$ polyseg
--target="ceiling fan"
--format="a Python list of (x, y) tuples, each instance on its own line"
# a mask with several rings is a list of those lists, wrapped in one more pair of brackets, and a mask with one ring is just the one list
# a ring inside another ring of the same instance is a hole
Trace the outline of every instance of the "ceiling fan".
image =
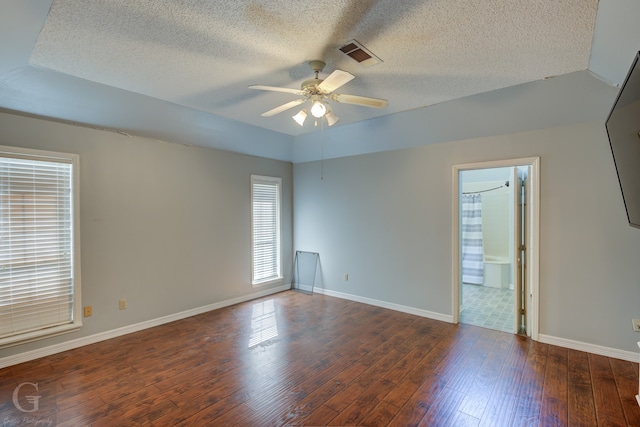
[[(325, 117), (330, 127), (340, 119), (332, 111), (327, 101), (331, 101), (375, 108), (386, 108), (388, 100), (354, 95), (334, 93), (334, 91), (356, 77), (346, 71), (335, 70), (325, 79), (319, 79), (318, 75), (325, 67), (325, 61), (315, 60), (308, 63), (315, 74), (314, 78), (306, 80), (301, 84), (301, 89), (260, 85), (251, 85), (248, 89), (253, 89), (289, 93), (304, 97), (289, 102), (274, 108), (261, 114), (264, 117), (269, 117), (290, 109), (307, 101), (312, 101), (309, 111), (316, 120)], [(302, 108), (293, 118), (302, 127), (308, 114), (307, 109)]]

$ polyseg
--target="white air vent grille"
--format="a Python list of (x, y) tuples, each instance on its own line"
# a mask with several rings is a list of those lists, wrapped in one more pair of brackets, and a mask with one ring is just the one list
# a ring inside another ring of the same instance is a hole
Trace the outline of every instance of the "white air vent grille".
[(353, 60), (365, 67), (370, 67), (379, 63), (383, 61), (355, 40), (351, 40), (351, 41), (344, 45), (338, 49), (345, 54)]

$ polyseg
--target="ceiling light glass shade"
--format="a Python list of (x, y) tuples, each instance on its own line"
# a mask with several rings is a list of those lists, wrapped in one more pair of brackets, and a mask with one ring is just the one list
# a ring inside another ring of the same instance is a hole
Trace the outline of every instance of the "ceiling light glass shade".
[(332, 110), (330, 110), (330, 109), (326, 112), (325, 117), (327, 120), (328, 126), (331, 126), (338, 122), (339, 118), (334, 114)]
[(301, 110), (295, 115), (291, 117), (302, 127), (307, 116), (307, 113), (305, 109)]
[(326, 106), (320, 101), (314, 101), (311, 108), (311, 113), (314, 117), (318, 118), (323, 117), (326, 112)]

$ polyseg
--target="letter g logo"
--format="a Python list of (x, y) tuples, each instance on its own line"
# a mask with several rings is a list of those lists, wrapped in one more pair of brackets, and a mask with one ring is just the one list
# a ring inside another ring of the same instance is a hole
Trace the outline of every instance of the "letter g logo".
[(38, 390), (38, 384), (36, 383), (25, 382), (20, 384), (14, 389), (13, 396), (13, 402), (15, 407), (22, 412), (29, 413), (34, 412), (38, 410), (38, 402), (41, 396), (37, 395), (33, 396), (29, 395), (25, 396), (27, 402), (33, 405), (32, 409), (26, 409), (21, 406), (19, 400), (19, 394), (22, 387), (26, 385), (34, 386), (36, 393)]

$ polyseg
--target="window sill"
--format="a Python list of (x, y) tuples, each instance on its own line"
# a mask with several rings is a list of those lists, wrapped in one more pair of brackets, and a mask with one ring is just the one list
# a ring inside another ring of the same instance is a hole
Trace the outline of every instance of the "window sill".
[(69, 324), (62, 325), (41, 330), (34, 331), (8, 337), (0, 338), (0, 349), (19, 345), (35, 341), (60, 335), (77, 331), (82, 327), (82, 322), (79, 321)]
[(252, 283), (252, 287), (256, 288), (278, 283), (282, 283), (284, 281), (284, 277), (279, 277), (277, 278), (276, 278), (265, 281), (254, 283)]

